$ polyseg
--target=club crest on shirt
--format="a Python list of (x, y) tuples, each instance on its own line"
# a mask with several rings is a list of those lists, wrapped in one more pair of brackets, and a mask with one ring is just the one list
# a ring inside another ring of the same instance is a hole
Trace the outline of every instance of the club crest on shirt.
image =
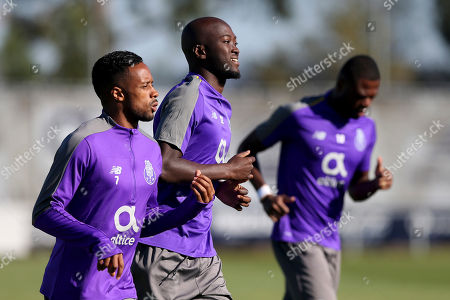
[(364, 131), (360, 128), (359, 127), (356, 131), (356, 133), (354, 141), (355, 148), (360, 152), (364, 151), (367, 145), (366, 137), (365, 136)]
[(145, 160), (144, 177), (145, 181), (150, 185), (153, 185), (156, 180), (156, 178), (154, 170), (152, 165), (149, 160)]

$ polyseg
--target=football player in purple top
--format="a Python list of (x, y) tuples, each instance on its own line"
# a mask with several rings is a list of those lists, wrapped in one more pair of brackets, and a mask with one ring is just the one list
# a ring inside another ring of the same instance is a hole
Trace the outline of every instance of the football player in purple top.
[[(154, 136), (161, 146), (163, 163), (158, 200), (162, 207), (174, 208), (189, 200), (189, 186), (182, 182), (190, 181), (189, 174), (197, 169), (213, 180), (218, 199), (238, 210), (249, 205), (250, 199), (247, 195), (248, 191), (239, 184), (251, 178), (252, 165), (254, 158), (249, 156), (249, 151), (241, 152), (225, 163), (225, 158), (230, 145), (231, 134), (230, 121), (232, 112), (230, 103), (222, 94), (227, 79), (240, 77), (236, 37), (230, 26), (221, 19), (210, 17), (205, 17), (191, 21), (183, 30), (181, 39), (183, 51), (189, 66), (189, 72), (184, 79), (170, 90), (161, 104), (155, 116), (154, 127)], [(132, 270), (139, 299), (231, 299), (222, 272), (222, 264), (214, 248), (211, 234), (212, 210), (213, 202), (210, 202), (196, 217), (183, 225), (155, 236), (141, 239), (137, 248)]]
[(214, 198), (214, 188), (211, 181), (198, 170), (191, 174), (190, 188), (192, 197), (177, 209), (158, 211), (155, 217), (153, 208), (157, 208), (157, 187), (162, 165), (160, 147), (153, 139), (138, 127), (138, 121), (152, 121), (158, 102), (158, 93), (153, 86), (153, 78), (148, 67), (143, 63), (142, 58), (133, 53), (125, 51), (115, 51), (104, 56), (95, 63), (92, 73), (93, 86), (103, 106), (103, 112), (99, 117), (84, 123), (64, 140), (56, 154), (51, 168), (33, 210), (33, 225), (43, 231), (56, 237), (56, 242), (44, 275), (41, 291), (45, 299), (56, 300), (93, 300), (104, 299), (117, 300), (137, 298), (130, 268), (139, 237), (152, 235), (184, 223), (201, 211)]
[(370, 56), (360, 55), (348, 60), (340, 71), (335, 88), (320, 96), (305, 98), (298, 102), (282, 106), (275, 111), (269, 119), (260, 125), (242, 142), (240, 149), (250, 149), (253, 156), (281, 141), (281, 150), (278, 172), (278, 195), (273, 194), (269, 186), (265, 183), (257, 160), (253, 172), (252, 183), (257, 190), (265, 211), (275, 223), (272, 234), (274, 253), (285, 275), (286, 283), (285, 300), (294, 299), (317, 299), (332, 300), (336, 298), (340, 272), (340, 240), (337, 228), (341, 217), (345, 191), (356, 201), (364, 201), (379, 190), (389, 189), (392, 183), (392, 175), (382, 165), (379, 157), (374, 179), (369, 179), (370, 159), (376, 139), (375, 122), (364, 115), (376, 96), (380, 85), (380, 74), (375, 62)]

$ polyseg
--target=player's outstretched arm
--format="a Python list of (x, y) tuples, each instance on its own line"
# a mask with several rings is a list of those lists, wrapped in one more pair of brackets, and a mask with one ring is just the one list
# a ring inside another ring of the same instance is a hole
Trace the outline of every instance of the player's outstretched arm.
[(261, 172), (260, 171), (259, 162), (257, 159), (257, 154), (267, 149), (258, 138), (256, 132), (254, 131), (248, 135), (240, 145), (237, 152), (241, 152), (245, 150), (250, 152), (255, 158), (253, 165), (254, 167), (250, 173), (254, 176), (251, 180), (252, 185), (258, 190), (260, 188), (265, 184), (265, 182)]
[(194, 178), (191, 183), (191, 188), (192, 192), (196, 197), (195, 201), (193, 197), (188, 197), (177, 207), (167, 211), (159, 212), (156, 216), (151, 214), (144, 220), (141, 233), (141, 237), (146, 237), (155, 235), (167, 230), (180, 226), (184, 224), (195, 217), (213, 200), (215, 192), (214, 187), (210, 179), (206, 176), (202, 174), (200, 170), (196, 170)]
[(255, 130), (241, 143), (237, 151), (241, 151), (244, 149), (250, 150), (250, 153), (255, 156), (254, 167), (252, 171), (253, 178), (250, 181), (257, 191), (263, 205), (265, 211), (270, 218), (275, 222), (279, 220), (283, 216), (289, 213), (289, 208), (287, 204), (291, 203), (295, 201), (295, 197), (291, 197), (287, 195), (274, 195), (269, 187), (266, 183), (260, 170), (259, 163), (257, 159), (257, 155), (258, 153), (267, 149), (259, 139)]
[(362, 201), (367, 199), (374, 194), (377, 190), (385, 190), (389, 189), (392, 185), (393, 177), (390, 171), (383, 167), (382, 162), (382, 158), (378, 156), (377, 164), (375, 172), (375, 178), (372, 180), (369, 179), (368, 172), (356, 172), (349, 187), (349, 193), (353, 200), (358, 201)]
[(231, 158), (227, 163), (221, 164), (201, 164), (191, 161), (182, 158), (182, 152), (174, 146), (165, 142), (160, 142), (160, 146), (162, 154), (163, 162), (161, 177), (164, 181), (173, 183), (184, 182), (188, 182), (192, 180), (192, 175), (196, 170), (200, 170), (201, 173), (213, 180), (225, 179), (245, 181), (251, 178), (251, 171), (253, 168), (254, 157), (249, 157), (250, 152), (239, 153)]

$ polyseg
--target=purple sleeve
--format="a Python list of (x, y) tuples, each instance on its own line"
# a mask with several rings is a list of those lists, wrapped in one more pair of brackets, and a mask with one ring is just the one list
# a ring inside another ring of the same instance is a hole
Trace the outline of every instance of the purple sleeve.
[(103, 232), (78, 220), (68, 213), (65, 209), (72, 199), (89, 166), (90, 156), (90, 149), (87, 141), (83, 139), (78, 143), (75, 146), (69, 137), (63, 143), (56, 153), (54, 161), (37, 201), (33, 213), (33, 225), (37, 228), (59, 239), (72, 243), (74, 246), (88, 248), (91, 252), (96, 254), (99, 259), (105, 258), (121, 252), (108, 238)]
[(375, 125), (373, 125), (370, 136), (370, 139), (366, 148), (362, 159), (357, 168), (356, 171), (363, 172), (368, 172), (370, 169), (370, 165), (372, 152), (376, 141), (376, 130)]
[(170, 210), (160, 210), (159, 206), (154, 208), (150, 211), (143, 224), (141, 233), (141, 237), (146, 237), (155, 235), (167, 230), (180, 226), (184, 224), (198, 215), (208, 204), (198, 202), (192, 192), (178, 207)]
[(285, 106), (281, 106), (271, 115), (269, 119), (259, 125), (255, 130), (255, 132), (258, 138), (264, 146), (269, 147), (273, 145), (279, 141), (282, 141), (289, 138), (289, 133), (292, 132), (292, 124), (290, 116), (292, 115), (292, 110), (289, 105)]
[(35, 221), (34, 226), (39, 229), (59, 239), (69, 242), (75, 246), (79, 247), (88, 248), (91, 253), (95, 253), (98, 259), (103, 259), (122, 252), (115, 244), (111, 242), (103, 232), (91, 226), (77, 220), (71, 215), (57, 202), (51, 202), (51, 207), (38, 216)]

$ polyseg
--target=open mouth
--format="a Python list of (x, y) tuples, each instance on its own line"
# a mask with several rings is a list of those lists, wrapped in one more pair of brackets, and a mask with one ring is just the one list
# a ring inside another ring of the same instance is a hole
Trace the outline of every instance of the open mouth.
[(368, 108), (366, 107), (361, 107), (359, 108), (358, 108), (357, 112), (359, 116), (363, 116), (367, 115), (368, 111)]
[(156, 99), (153, 103), (152, 101), (151, 108), (153, 112), (156, 112), (158, 104), (158, 102)]
[(238, 58), (231, 58), (231, 60), (233, 63), (238, 65), (239, 67), (239, 63)]

